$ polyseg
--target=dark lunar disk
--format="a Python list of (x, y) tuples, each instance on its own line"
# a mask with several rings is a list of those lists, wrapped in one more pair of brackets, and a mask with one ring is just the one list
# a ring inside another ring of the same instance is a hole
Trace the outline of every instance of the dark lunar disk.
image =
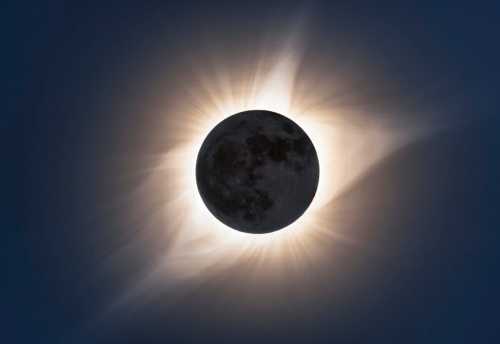
[(202, 145), (197, 157), (196, 176), (198, 189), (204, 202), (212, 214), (223, 223), (239, 231), (258, 234), (276, 231), (290, 224), (300, 217), (311, 203), (317, 188), (319, 177), (319, 164), (315, 148), (307, 135), (296, 123), (284, 116), (273, 112), (261, 110), (253, 110), (235, 114), (220, 122), (208, 135)]

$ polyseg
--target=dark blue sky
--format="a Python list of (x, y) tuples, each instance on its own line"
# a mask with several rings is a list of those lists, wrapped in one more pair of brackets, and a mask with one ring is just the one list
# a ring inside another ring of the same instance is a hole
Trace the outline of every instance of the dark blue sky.
[[(106, 161), (106, 157), (119, 152), (119, 142), (125, 138), (139, 142), (147, 135), (142, 124), (131, 127), (142, 116), (105, 112), (107, 99), (135, 97), (138, 85), (129, 84), (129, 75), (152, 74), (164, 64), (181, 59), (180, 52), (188, 50), (204, 33), (223, 40), (278, 29), (304, 6), (292, 1), (213, 2), (189, 1), (155, 3), (118, 1), (117, 6), (59, 1), (14, 2), (3, 6), (5, 111), (0, 123), (4, 132), (4, 188), (2, 260), (6, 264), (2, 282), (2, 343), (121, 343), (230, 342), (421, 343), (494, 343), (500, 341), (498, 319), (500, 280), (500, 109), (499, 84), (500, 72), (500, 5), (433, 2), (430, 6), (365, 7), (318, 1), (308, 7), (310, 54), (324, 54), (370, 70), (372, 82), (389, 80), (393, 88), (411, 95), (414, 107), (440, 113), (433, 117), (420, 110), (419, 115), (451, 128), (398, 151), (380, 164), (342, 197), (377, 200), (380, 211), (362, 220), (365, 233), (388, 250), (361, 257), (346, 253), (346, 257), (362, 270), (372, 293), (338, 293), (328, 284), (328, 264), (318, 272), (323, 278), (309, 284), (307, 295), (269, 309), (271, 324), (258, 321), (259, 314), (242, 312), (231, 318), (220, 304), (230, 303), (235, 292), (221, 293), (239, 285), (237, 281), (211, 281), (171, 309), (158, 304), (132, 314), (125, 314), (104, 330), (91, 322), (128, 276), (120, 274), (94, 280), (93, 273), (107, 249), (82, 244), (101, 235), (111, 226), (120, 226), (105, 219), (89, 220), (83, 209), (103, 200), (86, 192), (88, 182), (99, 186), (104, 173), (111, 173), (117, 167)], [(151, 54), (160, 41), (169, 61)]]

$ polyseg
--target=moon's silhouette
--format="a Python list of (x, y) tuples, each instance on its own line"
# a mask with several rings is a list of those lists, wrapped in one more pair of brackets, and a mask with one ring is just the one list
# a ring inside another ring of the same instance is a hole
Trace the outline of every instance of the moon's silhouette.
[(266, 233), (278, 230), (290, 224), (300, 217), (311, 203), (317, 188), (319, 177), (319, 164), (315, 148), (307, 135), (296, 123), (284, 116), (270, 111), (254, 110), (237, 113), (229, 117), (218, 124), (208, 135), (202, 145), (197, 157), (196, 174), (197, 186), (204, 203), (214, 216), (228, 226), (240, 231), (257, 234)]

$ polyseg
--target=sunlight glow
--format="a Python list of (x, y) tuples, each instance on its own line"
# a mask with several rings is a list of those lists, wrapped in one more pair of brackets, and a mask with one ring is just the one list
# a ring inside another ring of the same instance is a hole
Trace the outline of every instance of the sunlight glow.
[[(263, 74), (258, 71), (246, 71), (240, 75), (239, 82), (232, 84), (228, 74), (220, 70), (215, 76), (201, 76), (199, 86), (196, 90), (196, 106), (192, 108), (178, 108), (186, 125), (176, 133), (179, 143), (164, 155), (156, 169), (158, 178), (152, 178), (161, 186), (161, 180), (168, 182), (158, 189), (163, 191), (167, 200), (164, 214), (170, 233), (168, 237), (173, 241), (166, 252), (162, 269), (172, 278), (172, 274), (181, 278), (195, 277), (215, 267), (220, 268), (229, 267), (242, 259), (262, 259), (266, 261), (262, 269), (274, 269), (280, 264), (293, 264), (292, 256), (299, 260), (314, 251), (314, 234), (318, 231), (335, 231), (334, 224), (325, 229), (318, 224), (336, 197), (379, 160), (401, 144), (400, 138), (367, 118), (363, 125), (350, 123), (339, 109), (323, 107), (308, 109), (293, 99), (295, 80), (300, 61), (298, 53), (286, 50), (276, 59), (278, 63)], [(195, 167), (198, 150), (209, 131), (224, 118), (239, 112), (253, 109), (263, 109), (277, 112), (290, 118), (306, 131), (316, 148), (320, 165), (320, 178), (316, 195), (310, 206), (299, 219), (284, 229), (266, 234), (248, 234), (231, 229), (220, 222), (207, 210), (196, 188)]]
[[(345, 106), (336, 106), (328, 101), (336, 82), (330, 78), (324, 82), (299, 81), (299, 73), (303, 58), (302, 47), (296, 39), (291, 39), (276, 53), (246, 65), (215, 64), (202, 71), (198, 70), (185, 79), (192, 81), (184, 89), (185, 96), (169, 97), (156, 116), (165, 118), (165, 139), (168, 150), (159, 157), (143, 184), (144, 194), (160, 193), (161, 215), (162, 237), (166, 245), (160, 260), (121, 301), (126, 301), (150, 288), (153, 282), (167, 285), (202, 280), (236, 266), (251, 262), (255, 268), (245, 273), (257, 274), (259, 279), (278, 278), (286, 271), (306, 271), (322, 253), (318, 248), (325, 241), (353, 242), (346, 231), (338, 232), (342, 219), (336, 220), (337, 199), (383, 158), (415, 137), (413, 130), (397, 130), (380, 121), (381, 117), (370, 113), (361, 113)], [(216, 219), (205, 206), (197, 190), (195, 168), (198, 151), (210, 130), (226, 117), (242, 111), (255, 109), (270, 110), (291, 118), (308, 134), (318, 154), (320, 169), (319, 185), (312, 203), (302, 216), (286, 228), (266, 234), (248, 234), (231, 229)]]

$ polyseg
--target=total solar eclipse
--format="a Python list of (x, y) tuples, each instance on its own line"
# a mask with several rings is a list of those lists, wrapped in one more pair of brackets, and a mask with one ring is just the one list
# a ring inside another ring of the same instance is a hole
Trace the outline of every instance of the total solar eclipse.
[(238, 113), (223, 120), (211, 130), (205, 139), (198, 153), (196, 165), (196, 181), (201, 198), (211, 213), (224, 224), (239, 231), (256, 234), (269, 233), (285, 227), (299, 218), (307, 209), (315, 195), (319, 179), (319, 163), (316, 151), (309, 137), (295, 122), (284, 116), (274, 112), (263, 110), (252, 110)]

